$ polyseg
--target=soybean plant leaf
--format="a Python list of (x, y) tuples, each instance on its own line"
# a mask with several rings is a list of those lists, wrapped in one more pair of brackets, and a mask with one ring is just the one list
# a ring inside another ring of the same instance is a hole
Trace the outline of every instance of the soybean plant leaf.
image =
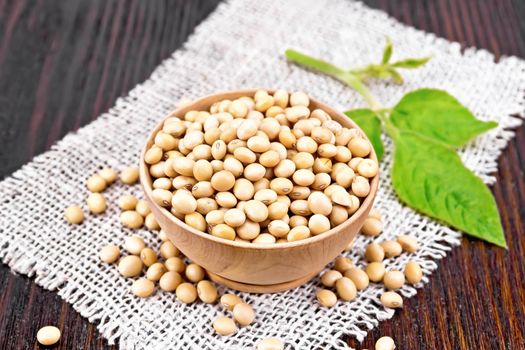
[(371, 142), (378, 158), (380, 160), (384, 153), (384, 149), (383, 144), (381, 138), (381, 123), (379, 119), (372, 110), (368, 109), (355, 109), (344, 112), (345, 114), (355, 122), (365, 133)]
[(430, 57), (425, 57), (423, 58), (415, 58), (407, 59), (395, 62), (390, 65), (393, 67), (399, 68), (414, 69), (424, 65), (425, 64), (432, 58)]
[(384, 64), (388, 62), (390, 60), (392, 53), (393, 50), (391, 41), (389, 37), (387, 35), (386, 40), (386, 44), (384, 49), (381, 63)]
[(400, 73), (394, 68), (390, 67), (389, 66), (388, 71), (391, 76), (393, 80), (396, 84), (403, 84), (404, 80)]
[(484, 132), (497, 126), (496, 122), (486, 122), (476, 119), (473, 114), (456, 99), (445, 91), (434, 89), (419, 89), (406, 94), (398, 103), (394, 108), (391, 114), (391, 120), (394, 125), (401, 129), (411, 130), (423, 135), (430, 137), (455, 147), (460, 147), (476, 136)]
[(470, 235), (503, 247), (507, 247), (500, 220), (498, 209), (490, 191), (480, 179), (464, 166), (458, 155), (454, 151), (438, 142), (420, 136), (412, 132), (400, 130), (394, 138), (395, 144), (394, 162), (392, 172), (392, 181), (394, 189), (401, 200), (415, 209), (427, 215), (441, 220)]

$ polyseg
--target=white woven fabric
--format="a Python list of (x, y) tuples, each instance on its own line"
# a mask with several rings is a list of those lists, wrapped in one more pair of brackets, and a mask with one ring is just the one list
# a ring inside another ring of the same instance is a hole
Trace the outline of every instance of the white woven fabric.
[[(405, 72), (406, 83), (401, 87), (384, 83), (372, 84), (371, 89), (386, 106), (392, 105), (407, 91), (422, 87), (445, 88), (475, 112), (478, 119), (498, 121), (500, 127), (480, 137), (461, 151), (463, 161), (488, 183), (492, 183), (498, 155), (513, 134), (509, 129), (520, 125), (520, 119), (512, 116), (524, 114), (525, 63), (517, 58), (505, 58), (496, 63), (493, 56), (485, 51), (469, 49), (462, 52), (459, 45), (402, 25), (382, 12), (370, 9), (359, 3), (341, 0), (289, 1), (234, 0), (220, 6), (196, 31), (184, 47), (160, 65), (148, 80), (131, 91), (128, 97), (118, 100), (115, 107), (76, 133), (71, 134), (0, 184), (0, 256), (14, 271), (35, 276), (38, 284), (48, 289), (53, 289), (91, 322), (97, 322), (101, 332), (112, 344), (119, 338), (122, 349), (252, 349), (259, 339), (270, 335), (284, 339), (288, 349), (344, 349), (347, 335), (362, 340), (368, 330), (395, 313), (380, 306), (379, 297), (383, 290), (380, 285), (372, 285), (351, 302), (340, 302), (332, 309), (321, 308), (315, 301), (315, 292), (319, 285), (318, 279), (292, 291), (271, 295), (240, 294), (256, 308), (256, 322), (231, 337), (218, 337), (211, 328), (211, 320), (225, 312), (218, 306), (199, 303), (184, 305), (176, 301), (174, 295), (158, 291), (153, 298), (138, 299), (130, 293), (131, 279), (122, 278), (114, 267), (98, 262), (98, 251), (104, 244), (121, 244), (130, 231), (121, 227), (118, 217), (117, 198), (124, 193), (140, 194), (140, 188), (114, 184), (105, 193), (110, 204), (106, 213), (98, 216), (88, 215), (83, 224), (73, 227), (64, 222), (63, 209), (74, 203), (84, 203), (88, 193), (84, 184), (86, 177), (105, 165), (117, 168), (137, 163), (140, 148), (149, 130), (183, 98), (194, 98), (221, 90), (263, 86), (302, 90), (342, 110), (363, 105), (362, 99), (348, 87), (334, 80), (288, 64), (283, 57), (284, 48), (292, 47), (349, 68), (376, 61), (380, 56), (386, 34), (391, 37), (395, 47), (394, 58), (432, 55), (434, 59), (421, 70)], [(388, 268), (402, 268), (408, 259), (417, 260), (423, 267), (425, 281), (449, 249), (459, 243), (459, 233), (418, 214), (398, 202), (390, 185), (391, 144), (387, 141), (380, 188), (376, 203), (384, 214), (385, 233), (379, 239), (390, 239), (401, 233), (417, 237), (422, 247), (416, 254), (385, 260)], [(350, 256), (358, 266), (365, 266), (362, 257), (365, 244), (371, 240), (360, 236)], [(160, 246), (156, 234), (142, 229), (139, 233), (154, 247)], [(406, 297), (414, 296), (416, 289), (406, 285), (400, 292)]]

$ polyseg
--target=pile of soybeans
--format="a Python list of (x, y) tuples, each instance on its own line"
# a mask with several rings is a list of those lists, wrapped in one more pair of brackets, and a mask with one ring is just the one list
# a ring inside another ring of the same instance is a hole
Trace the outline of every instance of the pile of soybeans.
[(144, 157), (153, 181), (152, 199), (188, 225), (199, 230), (224, 239), (266, 244), (296, 241), (325, 232), (347, 220), (360, 206), (363, 200), (370, 192), (370, 180), (378, 174), (378, 164), (373, 155), (372, 146), (359, 129), (344, 127), (322, 109), (310, 109), (310, 98), (303, 92), (290, 93), (281, 89), (271, 95), (265, 90), (258, 90), (254, 96), (244, 96), (234, 100), (223, 100), (215, 103), (206, 111), (191, 110), (182, 115), (172, 115), (165, 120)]

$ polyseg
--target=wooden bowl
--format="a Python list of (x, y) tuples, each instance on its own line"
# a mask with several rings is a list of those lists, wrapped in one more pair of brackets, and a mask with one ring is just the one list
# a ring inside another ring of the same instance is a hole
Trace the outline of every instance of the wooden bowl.
[[(318, 273), (347, 247), (355, 238), (370, 210), (378, 187), (378, 174), (371, 181), (370, 194), (366, 197), (357, 211), (345, 222), (326, 232), (300, 241), (268, 245), (261, 245), (250, 243), (225, 240), (197, 230), (189, 226), (152, 200), (152, 181), (144, 157), (145, 152), (154, 142), (154, 135), (163, 127), (161, 121), (149, 136), (141, 153), (140, 166), (140, 180), (147, 200), (156, 219), (167, 236), (184, 255), (207, 270), (213, 280), (238, 290), (252, 292), (276, 292), (293, 288), (306, 282)], [(168, 116), (183, 116), (189, 110), (207, 110), (215, 102), (225, 99), (235, 99), (242, 96), (253, 96), (258, 89), (247, 89), (214, 94), (196, 100), (176, 110)], [(343, 114), (324, 104), (311, 98), (310, 108), (322, 108), (334, 119), (346, 127), (358, 127), (355, 123)], [(372, 149), (371, 159), (377, 160), (376, 155)]]

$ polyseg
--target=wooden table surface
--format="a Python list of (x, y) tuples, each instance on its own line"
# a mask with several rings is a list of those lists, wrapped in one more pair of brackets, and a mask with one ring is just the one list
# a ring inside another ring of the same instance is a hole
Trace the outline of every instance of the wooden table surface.
[[(46, 150), (66, 133), (88, 123), (113, 105), (117, 97), (124, 95), (137, 83), (147, 78), (155, 66), (181, 45), (195, 26), (214, 9), (218, 0), (127, 1), (91, 0), (0, 0), (0, 178), (7, 176), (37, 154)], [(525, 240), (524, 236), (525, 206), (525, 127), (520, 127), (499, 161), (498, 183), (492, 188), (500, 209), (509, 249), (505, 251), (475, 240), (464, 239), (461, 247), (453, 250), (431, 277), (429, 283), (390, 320), (382, 323), (368, 335), (361, 348), (373, 348), (374, 340), (383, 335), (393, 336), (401, 349), (525, 349)], [(525, 0), (369, 0), (364, 3), (384, 10), (403, 22), (469, 46), (485, 48), (496, 54), (525, 57)], [(43, 325), (54, 324), (62, 329), (62, 339), (55, 349), (117, 349), (105, 341), (91, 324), (55, 294), (36, 286), (30, 277), (12, 275), (6, 265), (0, 265), (0, 349), (24, 349), (39, 348), (35, 340), (37, 330)], [(350, 339), (350, 345), (359, 345)]]

